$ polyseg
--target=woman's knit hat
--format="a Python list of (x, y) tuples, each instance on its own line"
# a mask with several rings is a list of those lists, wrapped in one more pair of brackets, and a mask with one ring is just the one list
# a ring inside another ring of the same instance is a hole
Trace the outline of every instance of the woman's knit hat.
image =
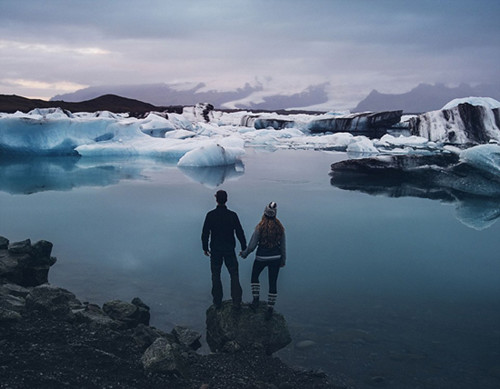
[(276, 217), (277, 209), (277, 203), (275, 202), (270, 202), (266, 207), (264, 211), (264, 215), (270, 218), (272, 218)]

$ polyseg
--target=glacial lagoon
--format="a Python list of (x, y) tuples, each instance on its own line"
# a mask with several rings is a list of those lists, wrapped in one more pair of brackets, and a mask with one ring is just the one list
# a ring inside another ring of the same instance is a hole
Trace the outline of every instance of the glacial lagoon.
[[(286, 316), (294, 342), (278, 353), (279, 357), (293, 365), (322, 370), (333, 376), (346, 376), (355, 387), (434, 388), (500, 388), (500, 243), (499, 202), (493, 199), (473, 198), (459, 202), (435, 200), (421, 197), (390, 197), (340, 189), (330, 184), (330, 164), (348, 158), (345, 153), (305, 150), (281, 150), (270, 152), (249, 149), (239, 165), (221, 168), (179, 168), (175, 165), (148, 159), (117, 160), (58, 157), (1, 161), (0, 170), (0, 234), (13, 241), (46, 239), (54, 243), (53, 255), (59, 259), (50, 272), (50, 282), (73, 291), (81, 300), (100, 304), (111, 299), (130, 300), (137, 296), (152, 308), (151, 324), (167, 331), (177, 324), (186, 325), (204, 333), (205, 312), (211, 303), (209, 264), (201, 249), (201, 228), (206, 212), (214, 207), (214, 192), (221, 187), (229, 193), (228, 207), (238, 213), (248, 240), (268, 201), (278, 202), (278, 216), (287, 229), (288, 265), (279, 273), (277, 309)], [(245, 301), (251, 300), (250, 275), (252, 260), (240, 260), (240, 275)], [(263, 291), (267, 292), (267, 278), (262, 274)], [(229, 284), (225, 276), (226, 297)]]

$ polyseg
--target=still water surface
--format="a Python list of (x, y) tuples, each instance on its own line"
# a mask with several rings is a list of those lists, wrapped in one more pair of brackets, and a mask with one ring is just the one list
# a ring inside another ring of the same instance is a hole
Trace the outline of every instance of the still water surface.
[[(279, 278), (277, 309), (286, 316), (294, 341), (277, 355), (293, 365), (324, 370), (333, 376), (343, 376), (358, 388), (384, 386), (398, 388), (499, 388), (500, 382), (500, 222), (479, 231), (459, 222), (454, 205), (421, 198), (391, 198), (341, 190), (331, 185), (329, 176), (330, 164), (346, 158), (344, 153), (282, 150), (275, 152), (248, 151), (241, 166), (224, 169), (181, 169), (169, 164), (143, 160), (125, 161), (48, 160), (3, 163), (0, 170), (0, 234), (13, 241), (46, 239), (54, 243), (53, 255), (59, 259), (50, 272), (50, 283), (72, 290), (81, 300), (101, 303), (113, 299), (131, 300), (136, 295), (151, 307), (153, 325), (166, 331), (181, 323), (204, 333), (205, 311), (211, 303), (209, 264), (201, 249), (201, 228), (206, 212), (213, 208), (215, 187), (225, 189), (229, 194), (228, 207), (238, 213), (248, 239), (267, 202), (276, 201), (279, 207), (278, 216), (287, 229), (288, 261)], [(240, 260), (240, 276), (246, 301), (251, 300), (250, 275), (252, 260)], [(262, 277), (263, 291), (267, 292), (267, 279)]]

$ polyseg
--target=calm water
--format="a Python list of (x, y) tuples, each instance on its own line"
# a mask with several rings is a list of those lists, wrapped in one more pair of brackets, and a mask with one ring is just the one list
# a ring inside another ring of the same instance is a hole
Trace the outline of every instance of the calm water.
[[(293, 365), (322, 369), (334, 376), (344, 376), (359, 388), (378, 386), (401, 388), (500, 388), (500, 265), (499, 246), (500, 222), (479, 231), (469, 227), (458, 219), (457, 205), (419, 198), (391, 198), (341, 190), (331, 185), (328, 174), (331, 163), (346, 158), (346, 154), (311, 151), (287, 151), (267, 152), (249, 151), (241, 166), (224, 169), (199, 169), (181, 170), (172, 165), (151, 161), (93, 161), (62, 159), (4, 162), (0, 167), (0, 234), (14, 241), (30, 238), (34, 241), (44, 239), (54, 243), (53, 254), (59, 259), (50, 272), (50, 283), (70, 289), (82, 300), (100, 303), (113, 299), (130, 300), (137, 295), (152, 308), (152, 325), (168, 331), (176, 324), (185, 324), (204, 333), (205, 310), (211, 302), (209, 264), (201, 249), (201, 228), (206, 212), (213, 208), (215, 187), (226, 189), (229, 194), (228, 207), (238, 212), (248, 239), (266, 204), (271, 200), (278, 202), (278, 216), (287, 229), (288, 263), (279, 277), (277, 309), (285, 315), (294, 339), (293, 344), (277, 354)], [(249, 279), (252, 262), (251, 257), (239, 263), (245, 301), (251, 300)], [(262, 277), (263, 289), (267, 291), (267, 279)], [(312, 341), (304, 348), (302, 340)]]

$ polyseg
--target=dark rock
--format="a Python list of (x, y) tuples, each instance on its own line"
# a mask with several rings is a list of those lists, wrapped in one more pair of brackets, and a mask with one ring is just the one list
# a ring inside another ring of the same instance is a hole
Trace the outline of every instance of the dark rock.
[[(52, 246), (51, 242), (41, 241), (32, 246), (31, 241), (28, 239), (23, 241), (10, 244), (7, 249), (0, 249), (0, 281), (13, 283), (24, 287), (41, 285), (48, 282), (48, 272), (51, 266), (56, 262), (55, 258), (50, 256)], [(5, 241), (2, 246), (5, 247)]]
[(103, 311), (113, 319), (118, 321), (124, 323), (126, 327), (131, 328), (135, 327), (140, 324), (149, 325), (150, 316), (149, 309), (140, 299), (134, 299), (135, 303), (127, 303), (119, 300), (115, 300), (108, 302), (103, 305)]
[(53, 245), (52, 243), (44, 240), (39, 240), (41, 241), (36, 242), (32, 247), (33, 252), (35, 257), (45, 259), (50, 261), (48, 262), (52, 261), (51, 257), (50, 256), (52, 251)]
[(9, 245), (8, 250), (10, 254), (31, 254), (32, 252), (31, 243), (30, 239), (25, 239), (27, 240), (16, 242), (15, 242)]
[(108, 327), (112, 329), (119, 329), (122, 325), (110, 317), (98, 306), (94, 304), (87, 304), (84, 308), (75, 312), (75, 320), (84, 323), (88, 323), (90, 327), (95, 328), (104, 327)]
[[(46, 284), (30, 288), (25, 288), (2, 279), (0, 283), (0, 301), (13, 301), (25, 306), (21, 313), (0, 306), (0, 354), (1, 388), (60, 388), (65, 387), (88, 388), (104, 388), (119, 387), (125, 389), (147, 388), (156, 389), (164, 388), (191, 389), (203, 387), (217, 388), (260, 387), (293, 389), (312, 388), (323, 389), (332, 388), (327, 378), (301, 372), (287, 366), (277, 358), (265, 355), (262, 345), (256, 350), (247, 351), (239, 346), (241, 351), (235, 354), (222, 353), (205, 355), (198, 355), (191, 349), (200, 335), (183, 327), (177, 327), (169, 334), (140, 323), (132, 328), (110, 317), (98, 305), (86, 303), (82, 305), (70, 291)], [(149, 308), (139, 299), (134, 299), (132, 304), (118, 303), (126, 311), (140, 311), (149, 313)], [(22, 257), (27, 254), (8, 254), (5, 246), (0, 251), (0, 265), (5, 258)], [(114, 312), (115, 304), (108, 304), (109, 312)], [(280, 318), (278, 314), (267, 325)], [(245, 314), (246, 306), (239, 312)]]
[(0, 236), (0, 250), (4, 250), (8, 248), (9, 242), (9, 240), (2, 236)]
[(7, 322), (21, 321), (22, 317), (18, 312), (6, 309), (4, 309), (0, 307), (0, 323)]
[(32, 288), (26, 288), (19, 285), (14, 284), (10, 283), (7, 283), (0, 285), (0, 296), (3, 295), (10, 295), (24, 298), (28, 295)]
[(172, 331), (172, 335), (174, 335), (178, 343), (179, 343), (191, 349), (195, 350), (199, 349), (202, 345), (201, 346), (200, 340), (202, 335), (199, 333), (186, 327), (180, 326), (175, 326)]
[(149, 372), (166, 373), (186, 377), (188, 376), (188, 369), (189, 363), (188, 358), (184, 356), (181, 348), (178, 344), (174, 343), (167, 339), (162, 337), (155, 340), (151, 346), (146, 350), (141, 359), (144, 369)]
[(264, 350), (267, 354), (271, 354), (283, 348), (291, 342), (290, 334), (284, 317), (280, 314), (274, 312), (270, 320), (265, 320), (265, 314), (267, 307), (262, 304), (255, 313), (247, 304), (243, 304), (240, 310), (234, 311), (231, 303), (226, 301), (222, 305), (221, 309), (215, 309), (214, 305), (208, 309), (206, 314), (207, 334), (207, 342), (210, 348), (214, 352), (232, 352), (244, 350)]
[(172, 335), (164, 332), (153, 327), (150, 327), (140, 323), (137, 327), (133, 328), (133, 338), (137, 344), (142, 348), (146, 349), (157, 339), (161, 337), (168, 339), (172, 343), (176, 342), (176, 338)]
[(0, 294), (0, 308), (13, 311), (20, 312), (24, 311), (25, 307), (26, 301), (24, 298), (11, 295), (7, 294), (7, 295)]
[(59, 317), (65, 319), (73, 319), (73, 309), (82, 309), (82, 304), (81, 303), (74, 294), (65, 289), (49, 285), (49, 283), (33, 288), (26, 298), (26, 308), (30, 310), (34, 310), (49, 316)]

